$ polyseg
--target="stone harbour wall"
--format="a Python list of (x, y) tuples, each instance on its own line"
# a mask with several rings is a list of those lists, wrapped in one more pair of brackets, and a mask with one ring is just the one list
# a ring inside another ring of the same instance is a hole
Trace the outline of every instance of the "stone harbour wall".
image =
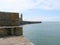
[(23, 32), (22, 27), (17, 27), (13, 28), (0, 28), (0, 37), (5, 36), (15, 36), (13, 35), (19, 36), (23, 35)]
[(19, 26), (19, 13), (15, 13), (5, 12), (0, 12), (0, 26)]

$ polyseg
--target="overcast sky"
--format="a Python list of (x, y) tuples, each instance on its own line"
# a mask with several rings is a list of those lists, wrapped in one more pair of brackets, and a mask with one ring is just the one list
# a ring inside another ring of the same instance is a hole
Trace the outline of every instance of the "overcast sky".
[(60, 21), (60, 0), (0, 0), (0, 11), (13, 12), (18, 12), (23, 14), (23, 18), (24, 20), (28, 20), (31, 21), (29, 20), (34, 21)]

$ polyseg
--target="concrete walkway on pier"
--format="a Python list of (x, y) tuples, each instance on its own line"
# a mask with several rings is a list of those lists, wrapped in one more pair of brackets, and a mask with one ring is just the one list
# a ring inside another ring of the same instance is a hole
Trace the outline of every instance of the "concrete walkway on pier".
[(23, 36), (14, 36), (12, 37), (8, 37), (0, 38), (0, 45), (35, 45), (33, 43)]

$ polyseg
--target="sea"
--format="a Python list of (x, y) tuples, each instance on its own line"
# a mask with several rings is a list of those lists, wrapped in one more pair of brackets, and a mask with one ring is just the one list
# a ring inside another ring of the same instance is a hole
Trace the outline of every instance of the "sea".
[(36, 24), (32, 24), (24, 25), (23, 28), (23, 35), (26, 37), (36, 45), (60, 45), (60, 22), (44, 22)]

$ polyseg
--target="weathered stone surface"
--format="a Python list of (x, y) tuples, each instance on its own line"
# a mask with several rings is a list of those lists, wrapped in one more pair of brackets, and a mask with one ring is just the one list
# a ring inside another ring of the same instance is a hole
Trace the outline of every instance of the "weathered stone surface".
[[(19, 26), (19, 13), (7, 12), (0, 12), (0, 36), (11, 35), (22, 35), (22, 31), (23, 33), (22, 28), (23, 27), (12, 27), (15, 26)], [(10, 25), (11, 28), (9, 28)], [(6, 27), (7, 27), (7, 28), (6, 29)]]
[(15, 35), (23, 35), (23, 28), (21, 27), (16, 27), (15, 30)]
[(15, 13), (5, 12), (0, 12), (0, 26), (19, 26), (19, 13)]
[(4, 29), (5, 28), (0, 28), (0, 37), (3, 36), (9, 35), (8, 34), (8, 30)]
[(10, 36), (15, 35), (20, 36), (18, 35), (23, 35), (23, 32), (22, 27), (16, 27), (14, 28), (0, 28), (0, 37), (3, 36)]

